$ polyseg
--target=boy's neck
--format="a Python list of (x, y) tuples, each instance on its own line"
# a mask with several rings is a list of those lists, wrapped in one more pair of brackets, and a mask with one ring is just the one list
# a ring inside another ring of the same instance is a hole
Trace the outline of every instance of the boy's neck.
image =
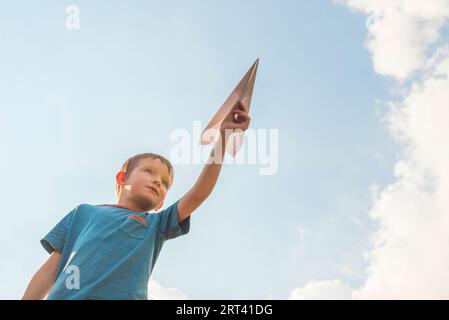
[(128, 201), (125, 199), (119, 199), (118, 203), (115, 205), (120, 206), (133, 211), (143, 212), (147, 212), (151, 210), (151, 208), (149, 209), (142, 208), (136, 205), (130, 201)]

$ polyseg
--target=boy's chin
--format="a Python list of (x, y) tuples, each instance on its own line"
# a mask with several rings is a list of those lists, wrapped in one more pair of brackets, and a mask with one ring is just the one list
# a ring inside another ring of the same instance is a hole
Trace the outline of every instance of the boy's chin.
[(154, 210), (158, 208), (159, 207), (159, 203), (155, 201), (154, 197), (148, 196), (150, 197), (146, 197), (146, 207), (148, 208), (147, 211)]
[(139, 206), (140, 208), (146, 212), (153, 210), (155, 209), (153, 208), (157, 208), (157, 204), (155, 200), (151, 196), (145, 195), (144, 196), (140, 196), (133, 199), (136, 199), (134, 200), (135, 204)]
[(156, 208), (157, 208), (157, 204), (153, 203), (148, 203), (148, 211), (153, 210)]
[(157, 204), (153, 203), (155, 202), (150, 201), (146, 201), (145, 204), (145, 211), (150, 211), (155, 209), (153, 208), (157, 208)]

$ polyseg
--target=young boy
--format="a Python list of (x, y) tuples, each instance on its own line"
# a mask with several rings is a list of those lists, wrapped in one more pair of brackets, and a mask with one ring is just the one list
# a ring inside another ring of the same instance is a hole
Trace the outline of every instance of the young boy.
[(85, 204), (79, 205), (65, 216), (40, 242), (49, 253), (50, 257), (33, 276), (22, 298), (23, 299), (63, 299), (147, 299), (147, 287), (149, 278), (164, 241), (189, 233), (190, 216), (206, 199), (212, 191), (220, 173), (227, 142), (225, 131), (240, 129), (244, 131), (248, 128), (250, 120), (246, 107), (239, 100), (220, 126), (221, 139), (217, 140), (209, 159), (194, 186), (182, 197), (166, 209), (156, 213), (147, 212), (160, 209), (173, 182), (173, 170), (170, 162), (161, 156), (149, 153), (137, 155), (127, 160), (116, 176), (116, 180), (118, 204), (93, 205)]

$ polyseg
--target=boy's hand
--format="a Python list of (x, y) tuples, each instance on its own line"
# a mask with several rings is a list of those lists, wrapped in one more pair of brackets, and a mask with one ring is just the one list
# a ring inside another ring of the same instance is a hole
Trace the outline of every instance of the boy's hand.
[(240, 129), (243, 131), (247, 131), (251, 119), (248, 114), (248, 110), (246, 106), (239, 100), (235, 104), (232, 109), (222, 122), (220, 128), (221, 133), (226, 129), (234, 129), (232, 130)]
[[(191, 213), (199, 207), (211, 193), (217, 181), (222, 165), (222, 161), (215, 162), (215, 145), (207, 162), (196, 183), (179, 201), (178, 206), (178, 222), (182, 221), (191, 215)], [(239, 129), (243, 131), (248, 130), (250, 119), (247, 108), (239, 99), (232, 109), (222, 122), (220, 126), (220, 134), (226, 138), (221, 139), (222, 152), (220, 152), (221, 161), (224, 156), (227, 137), (225, 129), (230, 129), (234, 130)]]

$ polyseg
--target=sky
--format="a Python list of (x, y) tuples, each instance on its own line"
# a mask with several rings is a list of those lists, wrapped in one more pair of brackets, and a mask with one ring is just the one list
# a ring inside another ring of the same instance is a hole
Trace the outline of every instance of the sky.
[[(127, 158), (141, 152), (157, 152), (169, 158), (174, 144), (169, 135), (178, 128), (192, 132), (193, 122), (200, 121), (204, 127), (257, 57), (260, 61), (250, 112), (252, 130), (278, 130), (278, 168), (273, 175), (260, 175), (261, 164), (224, 165), (213, 193), (192, 216), (190, 233), (165, 243), (151, 276), (149, 294), (151, 299), (296, 299), (449, 298), (449, 287), (440, 284), (449, 277), (449, 227), (449, 204), (444, 196), (449, 187), (448, 149), (449, 135), (443, 120), (447, 117), (449, 58), (447, 24), (449, 1), (443, 0), (428, 1), (426, 7), (416, 0), (268, 1), (49, 1), (39, 3), (17, 0), (0, 3), (0, 135), (4, 184), (0, 184), (2, 230), (0, 234), (0, 299), (18, 299), (34, 273), (48, 256), (38, 241), (67, 213), (80, 203), (114, 203), (115, 174)], [(204, 164), (174, 164), (174, 184), (167, 196), (164, 208), (180, 198), (195, 182)], [(79, 28), (68, 29), (66, 7), (74, 4), (79, 11)]]

